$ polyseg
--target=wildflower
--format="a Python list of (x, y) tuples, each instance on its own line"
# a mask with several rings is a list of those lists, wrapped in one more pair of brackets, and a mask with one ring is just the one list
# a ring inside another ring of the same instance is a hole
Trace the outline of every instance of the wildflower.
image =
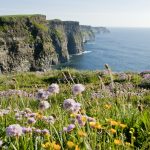
[(43, 117), (42, 113), (41, 112), (37, 112), (39, 113), (36, 113), (36, 118), (38, 119), (42, 119)]
[(78, 113), (79, 109), (80, 111), (81, 104), (80, 103), (76, 103), (73, 99), (66, 99), (65, 101), (64, 99), (63, 108), (72, 113)]
[(55, 118), (53, 116), (49, 116), (45, 118), (45, 120), (47, 123), (54, 124), (55, 122)]
[(116, 130), (112, 128), (111, 127), (110, 132), (113, 134), (117, 133), (116, 132)]
[(119, 122), (115, 121), (111, 119), (106, 120), (111, 124), (109, 125), (115, 126), (119, 125)]
[(68, 148), (73, 149), (71, 148), (75, 147), (75, 145), (72, 141), (68, 141), (67, 144)]
[(112, 106), (110, 104), (106, 104), (105, 107), (106, 109), (110, 109)]
[(59, 93), (59, 85), (57, 84), (53, 84), (55, 83), (51, 84), (49, 88), (48, 89), (49, 92), (52, 93)]
[(101, 125), (99, 123), (95, 122), (91, 122), (89, 123), (91, 127), (97, 129), (101, 129)]
[(63, 130), (64, 132), (68, 132), (72, 131), (75, 127), (75, 125), (74, 124), (70, 124), (70, 125), (67, 126), (69, 127), (64, 127)]
[(69, 132), (72, 131), (75, 127), (75, 125), (74, 124), (70, 124), (67, 128), (68, 133)]
[(48, 99), (48, 98), (50, 94), (48, 91), (43, 91), (45, 90), (41, 89), (39, 90), (38, 91), (38, 92), (36, 96), (36, 99), (39, 100), (43, 100), (44, 98), (44, 100)]
[(22, 127), (18, 124), (14, 124), (9, 126), (6, 128), (6, 135), (9, 136), (17, 136), (15, 137), (20, 136), (22, 135)]
[(29, 120), (27, 121), (29, 125), (30, 124), (35, 124), (36, 122), (36, 120), (32, 117), (27, 119)]
[(75, 84), (72, 88), (73, 93), (74, 95), (81, 94), (85, 89), (84, 85), (80, 84)]
[(80, 150), (78, 145), (76, 145), (75, 148), (75, 150)]
[(96, 120), (95, 119), (91, 117), (87, 117), (87, 121), (90, 122), (96, 122)]
[(41, 134), (42, 131), (39, 129), (34, 129), (34, 133), (39, 134)]
[(119, 145), (123, 144), (122, 143), (122, 141), (118, 139), (115, 139), (114, 142), (114, 144)]
[(57, 143), (54, 141), (51, 143), (52, 142), (47, 142), (44, 144), (42, 144), (42, 147), (48, 150), (50, 149), (55, 150), (60, 150), (61, 148), (59, 144), (55, 144)]
[(50, 106), (49, 102), (45, 101), (41, 101), (39, 105), (39, 108), (42, 110), (48, 109)]
[(84, 132), (80, 130), (79, 132), (78, 130), (78, 135), (81, 137), (86, 137), (87, 135), (88, 134)]
[(128, 126), (125, 124), (119, 124), (120, 127), (124, 129), (125, 128)]
[(50, 133), (48, 129), (44, 129), (40, 131), (42, 132), (41, 133), (44, 135), (49, 135)]
[(32, 131), (32, 128), (28, 127), (22, 127), (22, 131), (24, 134), (29, 133), (33, 132)]
[(79, 125), (82, 126), (84, 126), (87, 120), (86, 116), (81, 116), (83, 115), (78, 114), (76, 117), (77, 120)]

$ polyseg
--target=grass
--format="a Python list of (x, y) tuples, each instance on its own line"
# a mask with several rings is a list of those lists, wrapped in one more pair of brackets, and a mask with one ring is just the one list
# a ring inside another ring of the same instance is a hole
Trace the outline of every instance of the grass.
[[(1, 96), (0, 99), (0, 112), (6, 111), (0, 117), (0, 138), (3, 142), (2, 149), (16, 149), (31, 150), (36, 149), (41, 150), (48, 149), (55, 150), (59, 149), (66, 150), (70, 149), (81, 150), (105, 150), (109, 149), (116, 150), (124, 150), (141, 149), (145, 150), (150, 148), (150, 91), (148, 86), (140, 87), (143, 82), (143, 76), (137, 73), (126, 73), (128, 78), (122, 79), (119, 74), (115, 74), (105, 73), (101, 71), (80, 71), (69, 69), (63, 70), (55, 70), (43, 73), (19, 73), (8, 75), (0, 75), (0, 91), (17, 90), (23, 90), (36, 96), (37, 90), (42, 88), (46, 90), (51, 83), (57, 83), (60, 88), (60, 93), (51, 95), (47, 99), (51, 106), (50, 108), (43, 111), (39, 109), (39, 102), (35, 98), (21, 95)], [(64, 99), (72, 98), (77, 102), (81, 103), (81, 110), (77, 113), (81, 115), (82, 122), (86, 125), (81, 126), (76, 118), (77, 114), (71, 114), (63, 108)], [(32, 127), (32, 131), (21, 136), (8, 137), (6, 134), (6, 127), (12, 124), (18, 124), (24, 127)], [(17, 112), (25, 112), (25, 108), (31, 108), (32, 113), (36, 113), (36, 124), (28, 124), (27, 121), (28, 118), (24, 116), (20, 120), (15, 117)], [(86, 88), (80, 95), (73, 95), (72, 90), (72, 86), (77, 83), (83, 84)], [(44, 116), (52, 116), (56, 119), (54, 124), (45, 122), (43, 119)], [(63, 128), (74, 122), (75, 120), (75, 128), (68, 132), (63, 132)], [(49, 134), (42, 134), (34, 132), (37, 129), (48, 129)], [(85, 116), (95, 118), (96, 122), (88, 122)], [(112, 90), (112, 81), (115, 87)]]

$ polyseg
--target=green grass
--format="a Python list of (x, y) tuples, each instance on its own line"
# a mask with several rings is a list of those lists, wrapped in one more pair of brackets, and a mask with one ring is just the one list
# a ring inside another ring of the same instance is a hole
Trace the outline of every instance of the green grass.
[[(50, 84), (54, 83), (58, 83), (60, 87), (60, 93), (49, 96), (47, 101), (51, 104), (50, 108), (42, 112), (42, 116), (48, 116), (52, 115), (56, 117), (56, 121), (53, 125), (45, 122), (39, 118), (36, 118), (36, 123), (32, 125), (27, 124), (27, 118), (23, 117), (23, 120), (15, 120), (15, 109), (22, 111), (26, 108), (31, 108), (32, 112), (39, 113), (40, 111), (38, 106), (39, 102), (33, 98), (19, 96), (15, 95), (8, 97), (0, 97), (0, 110), (10, 108), (10, 113), (0, 117), (0, 138), (3, 142), (3, 148), (12, 149), (32, 150), (37, 148), (39, 150), (45, 150), (42, 144), (56, 142), (62, 149), (66, 150), (70, 149), (67, 144), (69, 140), (75, 145), (71, 148), (77, 150), (77, 145), (82, 150), (105, 150), (110, 149), (115, 150), (150, 149), (150, 91), (147, 87), (143, 90), (140, 86), (143, 77), (135, 73), (128, 73), (131, 78), (122, 81), (117, 74), (113, 75), (115, 89), (109, 91), (107, 87), (111, 87), (111, 81), (109, 74), (105, 75), (100, 71), (80, 71), (68, 69), (64, 70), (55, 70), (43, 73), (20, 73), (8, 75), (0, 75), (0, 91), (6, 91), (10, 89), (23, 90), (28, 92), (34, 94), (41, 88), (47, 89)], [(76, 121), (75, 125), (76, 125), (75, 129), (68, 133), (62, 133), (63, 128), (69, 125), (74, 118), (74, 115), (70, 115), (67, 111), (63, 109), (63, 101), (68, 98), (73, 98), (76, 102), (80, 102), (82, 105), (79, 113), (83, 115), (87, 115), (96, 119), (97, 124), (102, 126), (99, 128), (92, 128), (89, 123), (85, 120), (85, 126), (80, 126)], [(34, 133), (26, 134), (20, 137), (7, 137), (5, 130), (10, 124), (19, 124), (26, 127), (31, 126), (38, 129), (48, 129), (51, 135), (38, 135)], [(72, 86), (76, 83), (80, 83), (85, 85), (86, 89), (81, 95), (74, 96), (72, 93)], [(112, 126), (108, 120), (110, 118), (118, 123)], [(96, 97), (90, 96), (94, 93), (98, 93), (102, 96)], [(87, 135), (83, 136), (79, 135), (78, 130), (83, 132)], [(115, 134), (110, 131), (111, 128), (115, 129)], [(125, 128), (121, 127), (121, 123), (127, 126)], [(50, 146), (52, 150), (55, 149), (51, 144)], [(119, 140), (118, 143), (115, 144), (115, 140)], [(128, 87), (132, 84), (131, 88)], [(142, 107), (142, 110), (138, 108)]]

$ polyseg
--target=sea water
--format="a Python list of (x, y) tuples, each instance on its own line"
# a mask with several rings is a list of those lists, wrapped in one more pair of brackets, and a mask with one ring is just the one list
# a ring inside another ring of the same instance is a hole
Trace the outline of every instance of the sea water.
[(70, 61), (64, 64), (59, 65), (59, 68), (69, 67), (81, 70), (101, 70), (104, 68), (104, 64), (109, 64), (113, 71), (133, 71), (137, 72), (141, 71), (150, 70), (150, 28), (110, 28), (110, 33), (108, 34), (96, 34), (96, 36), (95, 41), (91, 41), (86, 43), (84, 46), (84, 50), (85, 50), (82, 54), (76, 55), (71, 56)]

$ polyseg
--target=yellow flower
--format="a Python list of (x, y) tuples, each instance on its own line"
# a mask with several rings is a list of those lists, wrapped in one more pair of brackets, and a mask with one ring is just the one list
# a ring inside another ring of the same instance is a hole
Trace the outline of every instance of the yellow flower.
[(42, 147), (48, 150), (50, 149), (55, 150), (60, 150), (61, 148), (59, 144), (55, 144), (57, 143), (54, 141), (51, 143), (52, 142), (47, 142), (44, 144), (42, 144)]
[(49, 142), (44, 143), (46, 144), (42, 144), (42, 147), (46, 149), (49, 149), (51, 147), (51, 143)]
[(77, 144), (75, 147), (75, 150), (80, 150)]
[(68, 141), (67, 144), (68, 148), (70, 148), (70, 149), (74, 147), (75, 147), (75, 145), (72, 141)]
[(92, 128), (101, 129), (101, 125), (99, 123), (93, 122), (91, 122), (89, 123)]
[(115, 139), (114, 142), (114, 144), (119, 145), (123, 144), (122, 143), (122, 141), (118, 139)]
[(54, 150), (60, 150), (61, 149), (60, 145), (56, 144), (53, 145)]
[(120, 127), (124, 129), (125, 128), (128, 126), (124, 124), (119, 124)]
[(112, 106), (109, 104), (105, 104), (105, 108), (108, 109), (110, 109)]
[(78, 131), (78, 135), (81, 137), (86, 137), (88, 135), (86, 133), (82, 131)]
[(87, 120), (88, 119), (84, 116), (81, 117), (83, 118), (81, 118), (83, 122), (86, 122)]
[(110, 123), (112, 126), (118, 126), (119, 124), (120, 123), (114, 120), (111, 120)]
[(42, 119), (43, 117), (42, 113), (41, 112), (37, 112), (39, 113), (36, 113), (36, 118), (38, 119)]
[(117, 133), (116, 132), (116, 130), (112, 128), (111, 127), (110, 132), (113, 134)]
[(70, 117), (75, 118), (77, 114), (70, 114)]

